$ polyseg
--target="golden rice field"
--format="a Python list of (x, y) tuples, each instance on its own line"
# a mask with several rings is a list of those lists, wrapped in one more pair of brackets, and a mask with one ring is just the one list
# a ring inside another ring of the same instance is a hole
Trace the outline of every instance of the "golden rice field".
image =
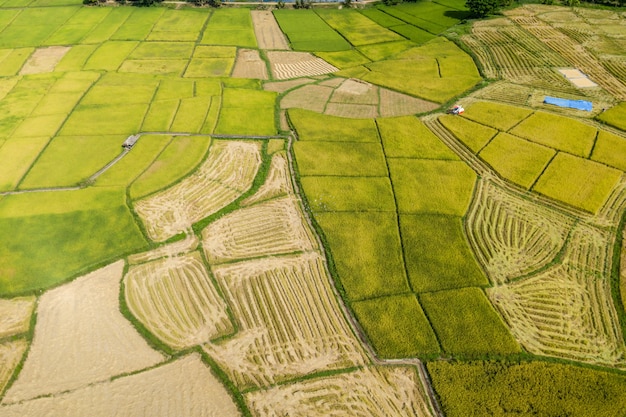
[[(626, 133), (619, 118), (626, 98), (626, 15), (625, 11), (529, 4), (510, 8), (487, 20), (470, 20), (463, 0), (441, 0), (300, 10), (238, 7), (85, 7), (72, 0), (57, 5), (45, 0), (0, 0), (0, 168), (0, 306), (0, 416), (145, 416), (236, 417), (323, 416), (438, 417), (554, 415), (534, 406), (533, 399), (577, 404), (560, 412), (575, 417), (602, 415), (580, 398), (620, 404), (626, 393), (626, 230)], [(574, 386), (560, 375), (504, 378), (510, 368), (547, 364), (563, 370), (567, 366), (611, 381)], [(556, 107), (542, 102), (547, 95), (592, 102), (591, 112)], [(499, 392), (477, 385), (482, 376), (459, 373), (469, 366), (482, 367)], [(130, 134), (140, 138), (131, 150), (119, 147)], [(443, 114), (454, 103), (466, 107), (462, 115)]]

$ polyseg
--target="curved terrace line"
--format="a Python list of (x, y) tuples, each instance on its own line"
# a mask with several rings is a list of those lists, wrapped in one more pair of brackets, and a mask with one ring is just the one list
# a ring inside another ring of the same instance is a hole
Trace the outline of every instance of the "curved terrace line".
[(209, 137), (221, 139), (241, 139), (256, 140), (279, 139), (288, 139), (287, 135), (273, 135), (269, 136), (255, 135), (236, 135), (214, 134), (198, 134), (186, 132), (141, 132), (127, 137), (122, 145), (123, 149), (121, 153), (99, 170), (90, 176), (83, 182), (79, 185), (70, 187), (52, 187), (0, 192), (0, 196), (12, 195), (28, 193), (62, 191), (73, 191), (86, 188), (94, 183), (97, 179), (121, 160), (125, 156), (129, 153), (139, 139), (144, 135), (186, 136), (192, 136)]

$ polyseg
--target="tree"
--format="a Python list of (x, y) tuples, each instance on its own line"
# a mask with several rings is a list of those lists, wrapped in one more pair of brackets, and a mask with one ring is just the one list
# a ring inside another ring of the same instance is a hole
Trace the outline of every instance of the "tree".
[(466, 0), (466, 6), (470, 11), (473, 16), (481, 18), (493, 13), (498, 9), (499, 5), (499, 0)]

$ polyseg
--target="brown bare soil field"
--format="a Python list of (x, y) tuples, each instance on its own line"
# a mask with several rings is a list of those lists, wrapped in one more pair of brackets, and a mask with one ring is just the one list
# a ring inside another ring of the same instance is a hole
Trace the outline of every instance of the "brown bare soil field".
[(288, 94), (284, 96), (280, 102), (281, 109), (300, 108), (308, 110), (315, 111), (319, 113), (323, 113), (327, 103), (333, 92), (333, 88), (317, 85), (307, 85), (289, 92)]
[(45, 397), (13, 405), (0, 407), (0, 414), (5, 417), (43, 416), (58, 417), (86, 417), (136, 416), (165, 417), (181, 416), (188, 417), (235, 417), (241, 415), (231, 398), (220, 382), (201, 360), (199, 354), (193, 353), (167, 364), (139, 373), (50, 397)]
[(338, 69), (324, 60), (306, 52), (294, 52), (270, 51), (266, 53), (270, 62), (273, 78), (278, 79), (287, 79), (319, 75), (332, 73), (338, 71)]
[(491, 280), (498, 286), (520, 276), (527, 275), (544, 267), (553, 261), (565, 243), (570, 229), (573, 224), (573, 219), (512, 194), (487, 180), (481, 180), (477, 185), (474, 198), (467, 215), (467, 226), (468, 238), (480, 263), (485, 267)]
[(290, 48), (286, 38), (277, 23), (271, 11), (257, 10), (252, 10), (251, 13), (252, 21), (258, 45), (260, 49), (279, 50), (289, 50)]
[(379, 115), (378, 106), (372, 105), (337, 103), (328, 103), (324, 112), (324, 114), (348, 118), (375, 118)]
[(489, 297), (503, 315), (516, 339), (531, 353), (557, 357), (605, 366), (614, 366), (622, 368), (626, 366), (626, 348), (611, 295), (610, 281), (610, 256), (614, 236), (605, 230), (584, 224), (579, 224), (572, 230), (562, 262), (534, 276), (487, 290)]
[(7, 384), (12, 376), (14, 371), (24, 354), (28, 345), (25, 339), (16, 339), (18, 340), (8, 341), (0, 344), (0, 394), (3, 392)]
[(205, 228), (202, 233), (202, 241), (206, 256), (211, 264), (216, 264), (234, 260), (262, 256), (267, 256), (298, 252), (305, 252), (318, 249), (315, 237), (310, 229), (306, 226), (306, 221), (297, 201), (291, 196), (286, 196), (250, 206), (226, 215)]
[(255, 194), (242, 201), (242, 206), (246, 206), (250, 205), (274, 198), (294, 193), (291, 180), (286, 152), (283, 151), (273, 155), (268, 173), (264, 184), (259, 188)]
[(35, 303), (35, 297), (17, 297), (12, 299), (0, 299), (0, 338), (2, 338), (27, 332), (30, 326), (30, 322)]
[(358, 104), (367, 104), (378, 105), (379, 87), (366, 82), (355, 79), (346, 79), (345, 81), (339, 82), (330, 100), (332, 102)]
[(49, 46), (51, 47), (38, 48), (25, 63), (20, 71), (20, 75), (45, 73), (52, 72), (60, 61), (71, 48), (72, 47), (60, 46)]
[(237, 55), (234, 68), (231, 77), (236, 78), (248, 78), (266, 80), (268, 79), (266, 62), (261, 59), (258, 50), (243, 49), (239, 49)]
[(265, 91), (272, 91), (282, 93), (299, 86), (316, 82), (316, 79), (306, 78), (291, 79), (293, 80), (282, 81), (266, 82), (263, 87)]
[[(331, 87), (335, 88), (340, 86), (345, 80), (344, 78), (337, 77), (333, 77), (319, 82), (319, 85)], [(360, 80), (356, 80), (356, 81), (365, 83), (367, 83)]]
[(150, 332), (172, 348), (180, 350), (204, 343), (221, 336), (231, 333), (234, 329), (226, 311), (227, 307), (211, 280), (198, 251), (185, 255), (162, 259), (131, 267), (125, 277), (125, 297), (130, 311)]
[(169, 244), (161, 246), (153, 250), (132, 255), (128, 257), (128, 263), (132, 265), (134, 264), (138, 264), (166, 257), (174, 257), (178, 255), (190, 252), (196, 249), (199, 243), (199, 240), (195, 234), (191, 233), (187, 233), (185, 239)]
[(11, 403), (80, 388), (98, 382), (107, 381), (114, 376), (151, 367), (164, 360), (163, 356), (149, 347), (132, 326), (119, 312), (119, 293), (124, 263), (119, 261), (50, 291), (41, 296), (37, 309), (37, 322), (31, 347), (19, 377), (6, 393), (3, 403)]
[(439, 107), (439, 105), (425, 100), (420, 99), (404, 94), (395, 92), (384, 88), (380, 88), (380, 101), (379, 105), (380, 117), (392, 117), (426, 112), (431, 111)]
[(285, 109), (292, 108), (300, 108), (330, 115), (349, 118), (365, 118), (388, 117), (408, 115), (435, 110), (440, 105), (382, 88), (358, 79), (347, 79), (336, 77), (318, 83), (314, 85), (306, 85), (288, 92), (281, 101), (281, 108)]
[(265, 258), (213, 267), (214, 274), (221, 287), (239, 325), (239, 333), (234, 337), (219, 343), (204, 345), (204, 349), (224, 370), (238, 388), (266, 387), (277, 382), (317, 372), (362, 365), (367, 361), (365, 354), (344, 318), (329, 282), (322, 257), (315, 252), (296, 256)]
[(134, 208), (141, 218), (150, 237), (156, 241), (163, 241), (190, 228), (192, 224), (214, 213), (234, 200), (250, 188), (261, 163), (261, 143), (249, 141), (215, 141), (209, 151), (209, 156), (196, 172), (168, 189), (136, 202)]
[(303, 417), (337, 417), (349, 415), (375, 417), (404, 416), (429, 417), (433, 415), (429, 408), (427, 396), (419, 389), (420, 383), (416, 370), (411, 367), (368, 367), (348, 373), (283, 385), (249, 393), (245, 397), (253, 415), (261, 417), (278, 417), (282, 416)]

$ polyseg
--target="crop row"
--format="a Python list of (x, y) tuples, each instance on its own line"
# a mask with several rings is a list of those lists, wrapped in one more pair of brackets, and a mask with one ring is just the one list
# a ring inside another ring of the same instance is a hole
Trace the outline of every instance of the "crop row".
[(619, 224), (622, 215), (626, 209), (626, 176), (622, 176), (607, 199), (606, 202), (598, 214), (599, 220), (604, 222), (608, 225), (614, 226)]
[(602, 365), (623, 367), (626, 363), (626, 349), (611, 294), (609, 275), (610, 269), (610, 253), (614, 238), (611, 233), (585, 224), (579, 224), (572, 229), (562, 261), (537, 275), (487, 290), (489, 296), (505, 317), (517, 339), (532, 353), (563, 358)]
[(283, 151), (272, 156), (269, 169), (265, 181), (254, 194), (242, 201), (242, 205), (246, 206), (277, 197), (294, 194), (289, 169), (289, 163), (285, 152)]
[(553, 261), (566, 241), (568, 231), (572, 224), (572, 219), (549, 209), (523, 199), (503, 189), (489, 180), (482, 180), (478, 183), (473, 202), (467, 214), (467, 226), (468, 238), (479, 260), (485, 267), (491, 280), (497, 285), (505, 283), (512, 279), (529, 274), (546, 266)]
[(531, 87), (513, 84), (508, 82), (502, 81), (503, 82), (494, 83), (488, 86), (476, 93), (475, 97), (480, 98), (518, 105), (525, 105), (532, 94), (533, 90)]
[(206, 227), (202, 232), (204, 248), (210, 263), (215, 264), (238, 259), (243, 259), (255, 256), (265, 256), (302, 251), (308, 251), (316, 249), (316, 241), (310, 229), (305, 226), (303, 215), (296, 200), (289, 196), (266, 201), (228, 214)]
[(213, 271), (240, 326), (238, 335), (222, 343), (205, 345), (205, 349), (221, 366), (239, 388), (267, 386), (286, 379), (302, 376), (311, 372), (344, 368), (363, 364), (365, 360), (364, 354), (342, 315), (327, 278), (322, 258), (316, 252), (303, 255), (275, 258), (266, 258), (213, 267)]
[(472, 35), (467, 35), (463, 38), (471, 49), (475, 52), (488, 72), (498, 68), (500, 75), (509, 80), (524, 84), (535, 85), (539, 87), (566, 90), (572, 90), (572, 86), (562, 77), (554, 72), (551, 68), (557, 66), (565, 66), (566, 62), (554, 52), (549, 49), (526, 31), (515, 26), (503, 26), (496, 29), (491, 27), (478, 27), (474, 28)]
[(163, 191), (135, 203), (135, 209), (142, 219), (151, 238), (157, 241), (163, 241), (187, 229), (194, 223), (214, 213), (234, 200), (250, 187), (261, 163), (260, 148), (260, 143), (237, 141), (217, 141), (210, 149), (208, 158), (197, 171), (179, 183)]
[(11, 378), (18, 364), (22, 359), (25, 352), (28, 346), (26, 340), (22, 339), (15, 340), (9, 341), (0, 344), (0, 361), (3, 365), (0, 369), (0, 393), (4, 393), (4, 389)]
[(581, 45), (561, 32), (533, 17), (527, 17), (511, 16), (510, 18), (532, 34), (564, 58), (570, 63), (587, 75), (610, 93), (621, 100), (626, 99), (626, 85), (617, 79), (603, 67), (597, 59)]
[(461, 39), (472, 51), (477, 57), (482, 67), (482, 72), (485, 77), (490, 78), (496, 78), (498, 74), (497, 65), (487, 46), (473, 35), (464, 35)]
[(622, 80), (626, 80), (626, 60), (617, 58), (605, 58), (603, 61), (604, 66), (617, 78)]
[(280, 385), (266, 390), (257, 391), (246, 395), (246, 399), (254, 416), (273, 417), (288, 415), (314, 417), (338, 417), (347, 415), (381, 417), (398, 415), (420, 417), (432, 416), (425, 393), (421, 390), (417, 373), (414, 368), (406, 366), (390, 367), (368, 367), (347, 373), (284, 385)]
[(150, 251), (137, 253), (129, 256), (127, 259), (129, 264), (133, 265), (147, 262), (167, 257), (173, 257), (177, 255), (186, 253), (195, 250), (199, 244), (199, 240), (195, 234), (187, 234), (184, 239), (165, 245), (160, 246)]
[(226, 306), (209, 278), (208, 273), (198, 253), (197, 252), (176, 257), (162, 259), (131, 267), (125, 277), (125, 295), (130, 311), (144, 326), (166, 344), (176, 349), (182, 349), (203, 343), (234, 331), (226, 311)]

